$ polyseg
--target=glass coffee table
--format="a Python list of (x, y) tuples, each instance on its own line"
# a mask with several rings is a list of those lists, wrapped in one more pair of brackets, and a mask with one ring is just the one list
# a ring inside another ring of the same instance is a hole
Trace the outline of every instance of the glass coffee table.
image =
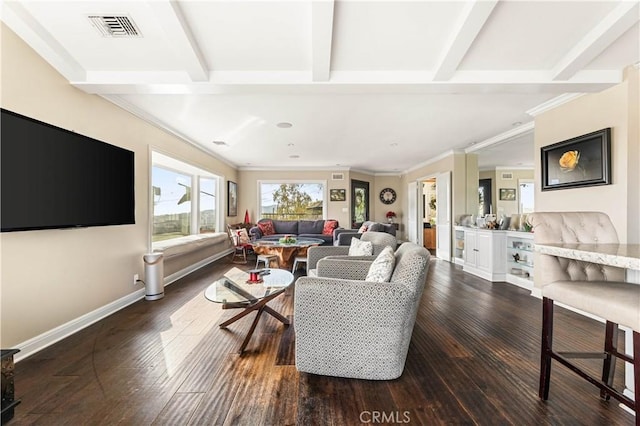
[(292, 273), (286, 270), (278, 269), (268, 269), (269, 273), (261, 276), (263, 283), (247, 284), (249, 277), (248, 273), (237, 268), (233, 268), (205, 290), (205, 298), (213, 302), (222, 303), (222, 309), (233, 309), (242, 308), (243, 311), (220, 324), (219, 328), (224, 328), (254, 311), (258, 312), (239, 350), (239, 354), (242, 354), (253, 334), (262, 313), (266, 312), (284, 324), (289, 325), (291, 321), (267, 305), (268, 302), (281, 294), (293, 283), (294, 277)]

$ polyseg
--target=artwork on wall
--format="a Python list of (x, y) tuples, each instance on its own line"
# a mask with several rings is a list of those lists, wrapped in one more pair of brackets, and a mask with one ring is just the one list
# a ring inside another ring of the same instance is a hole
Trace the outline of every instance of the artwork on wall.
[(499, 191), (499, 199), (502, 201), (515, 201), (516, 199), (516, 189), (514, 188), (500, 188)]
[(237, 183), (230, 181), (228, 181), (227, 196), (227, 216), (237, 216)]
[(345, 201), (346, 199), (346, 189), (330, 189), (330, 201)]
[(607, 128), (598, 131), (547, 146), (541, 148), (542, 182), (542, 191), (579, 187), (611, 184), (611, 128)]
[(369, 220), (369, 183), (364, 181), (355, 180), (351, 180), (351, 189), (352, 193), (351, 196), (352, 228), (355, 229), (359, 228), (363, 222)]

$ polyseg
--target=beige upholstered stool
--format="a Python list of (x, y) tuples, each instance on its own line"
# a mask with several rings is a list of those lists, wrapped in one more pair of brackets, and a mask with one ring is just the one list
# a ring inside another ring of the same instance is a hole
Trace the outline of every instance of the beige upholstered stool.
[(299, 263), (304, 263), (305, 265), (305, 273), (306, 271), (307, 257), (305, 256), (296, 256), (294, 260), (293, 266), (292, 269), (292, 273), (295, 273), (297, 269)]
[[(636, 412), (636, 426), (640, 425), (640, 284), (625, 282), (624, 269), (548, 254), (536, 253), (536, 286), (540, 287), (543, 298), (541, 354), (539, 397), (545, 401), (549, 397), (551, 361), (555, 360), (599, 388), (601, 398), (608, 400), (612, 396)], [(596, 212), (539, 212), (531, 215), (535, 244), (567, 244), (575, 249), (588, 250), (589, 245), (602, 247), (599, 251), (618, 244), (617, 233), (607, 214)], [(603, 351), (595, 353), (559, 352), (553, 350), (553, 319), (554, 301), (599, 317), (606, 321)], [(635, 401), (613, 387), (616, 357), (632, 364), (634, 369)], [(631, 327), (634, 358), (617, 350), (618, 325)], [(596, 378), (573, 362), (571, 358), (603, 358), (601, 378)]]
[(271, 261), (275, 260), (279, 267), (278, 257), (276, 255), (266, 254), (259, 254), (261, 255), (257, 255), (256, 264), (255, 268), (258, 269), (260, 262), (263, 262), (265, 268), (269, 268), (270, 267)]

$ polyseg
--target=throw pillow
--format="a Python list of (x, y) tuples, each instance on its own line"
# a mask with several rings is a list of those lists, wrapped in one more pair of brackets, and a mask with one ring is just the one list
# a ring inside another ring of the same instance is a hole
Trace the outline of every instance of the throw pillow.
[(364, 224), (358, 229), (358, 233), (362, 233), (367, 232), (368, 228), (368, 226)]
[(371, 256), (373, 252), (373, 244), (369, 241), (362, 241), (357, 238), (352, 238), (348, 254), (350, 256)]
[(325, 235), (333, 235), (333, 231), (337, 228), (338, 224), (338, 220), (326, 220), (324, 225), (322, 234)]
[(271, 220), (265, 220), (267, 221), (262, 221), (257, 224), (263, 236), (266, 236), (275, 234), (275, 231), (273, 223)]
[(250, 243), (250, 238), (248, 234), (246, 229), (242, 228), (237, 230), (236, 231), (238, 238), (238, 243), (241, 244), (246, 244)]
[(379, 254), (371, 265), (366, 278), (366, 281), (375, 282), (389, 282), (392, 275), (395, 264), (395, 258), (393, 250), (390, 246), (386, 246)]

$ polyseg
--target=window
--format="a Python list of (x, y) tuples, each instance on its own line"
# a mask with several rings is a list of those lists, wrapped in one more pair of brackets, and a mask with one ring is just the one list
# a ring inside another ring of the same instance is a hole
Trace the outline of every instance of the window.
[(325, 202), (326, 198), (325, 194), (326, 182), (285, 182), (259, 181), (260, 217), (285, 220), (296, 220), (303, 219), (308, 220), (323, 219), (326, 209)]
[(519, 201), (520, 199), (519, 208), (519, 213), (534, 213), (534, 181), (526, 179), (519, 179)]
[[(160, 241), (195, 234), (217, 232), (219, 205), (217, 194), (220, 179), (211, 173), (155, 152), (152, 155), (152, 184), (153, 204), (152, 208), (153, 218), (152, 242)], [(199, 194), (196, 198), (191, 194)]]

